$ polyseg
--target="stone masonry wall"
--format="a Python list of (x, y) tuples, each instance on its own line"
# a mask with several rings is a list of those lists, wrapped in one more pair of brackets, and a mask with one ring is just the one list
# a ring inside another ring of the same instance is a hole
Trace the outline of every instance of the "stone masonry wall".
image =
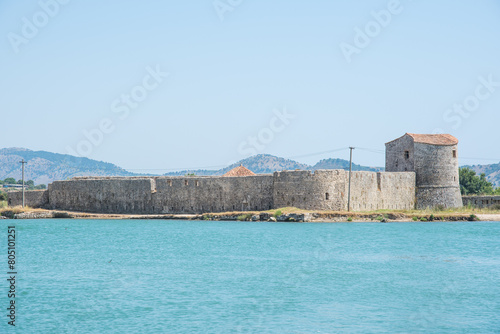
[(417, 189), (417, 209), (423, 209), (430, 207), (442, 206), (446, 208), (463, 206), (459, 183), (459, 172), (457, 155), (452, 152), (457, 152), (457, 146), (440, 146), (417, 143), (415, 143), (415, 171), (417, 175), (416, 181)]
[(346, 179), (344, 170), (318, 170), (314, 172), (308, 171), (284, 171), (274, 173), (274, 204), (275, 208), (286, 207), (295, 207), (308, 210), (331, 210), (336, 211), (345, 209), (345, 200), (347, 197)]
[[(311, 210), (347, 210), (348, 172), (341, 170), (318, 170), (314, 172), (308, 171), (289, 171), (277, 172), (272, 175), (262, 175), (239, 177), (140, 177), (125, 178), (115, 177), (102, 178), (82, 177), (64, 181), (56, 181), (49, 185), (48, 192), (27, 192), (27, 198), (33, 198), (32, 202), (54, 209), (101, 213), (147, 214), (174, 213), (197, 213), (235, 211), (261, 211), (290, 206)], [(415, 173), (392, 173), (352, 172), (352, 211), (384, 209), (412, 209), (415, 204)], [(10, 203), (17, 203), (17, 198)]]
[(155, 178), (156, 182), (156, 191), (152, 197), (152, 212), (157, 213), (198, 213), (213, 212), (236, 211), (260, 211), (272, 209), (273, 205), (273, 175), (255, 175), (257, 176), (233, 177), (165, 177)]
[(154, 179), (150, 178), (75, 178), (67, 181), (56, 181), (49, 185), (49, 206), (53, 209), (69, 210), (74, 211), (104, 213), (151, 213), (151, 199), (154, 188)]
[[(47, 205), (49, 200), (48, 197), (48, 190), (36, 190), (32, 191), (25, 191), (25, 205), (32, 208), (39, 208), (43, 207)], [(22, 206), (22, 191), (16, 191), (14, 192), (8, 192), (8, 205), (13, 207), (14, 206)]]
[[(412, 172), (382, 172), (384, 173), (364, 172), (352, 172), (351, 191), (351, 209), (354, 211), (367, 211), (383, 209), (406, 210), (414, 209), (416, 201), (415, 195), (416, 191), (415, 182), (416, 175)], [(346, 172), (346, 182), (348, 182), (348, 172)], [(347, 202), (344, 207), (347, 208)]]
[[(276, 208), (290, 206), (310, 210), (347, 210), (349, 173), (343, 170), (317, 170), (316, 172), (304, 171), (276, 172), (274, 178), (274, 203)], [(356, 211), (361, 211), (383, 209), (415, 209), (415, 172), (399, 173), (352, 172), (351, 189), (351, 210)]]
[[(394, 141), (390, 142), (386, 144), (386, 163), (385, 172), (396, 172), (415, 171), (415, 156), (413, 139), (409, 136), (404, 136)], [(404, 155), (407, 150), (408, 154), (408, 157)]]
[(465, 205), (469, 205), (480, 208), (486, 208), (494, 206), (498, 206), (500, 209), (500, 196), (464, 196), (462, 197), (463, 201), (464, 206)]
[(49, 185), (49, 199), (51, 208), (87, 212), (147, 214), (145, 213), (196, 213), (230, 211), (267, 210), (271, 209), (273, 204), (272, 195), (272, 175), (261, 175), (244, 177), (162, 177), (140, 178), (76, 178), (66, 181), (56, 181)]

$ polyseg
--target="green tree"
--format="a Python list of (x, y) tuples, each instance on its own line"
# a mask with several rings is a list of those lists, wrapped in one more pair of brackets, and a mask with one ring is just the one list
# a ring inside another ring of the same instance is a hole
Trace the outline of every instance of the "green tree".
[(462, 195), (484, 195), (493, 194), (495, 190), (494, 189), (492, 184), (486, 179), (486, 176), (483, 172), (480, 176), (476, 175), (476, 172), (469, 168), (465, 167), (459, 169), (459, 175), (460, 187)]
[(42, 189), (47, 189), (47, 186), (45, 184), (41, 184), (36, 186), (35, 185), (34, 189), (39, 189), (37, 190)]
[(4, 184), (16, 184), (16, 180), (13, 178), (7, 178), (4, 180)]
[(6, 201), (7, 199), (7, 194), (3, 192), (0, 191), (0, 201)]

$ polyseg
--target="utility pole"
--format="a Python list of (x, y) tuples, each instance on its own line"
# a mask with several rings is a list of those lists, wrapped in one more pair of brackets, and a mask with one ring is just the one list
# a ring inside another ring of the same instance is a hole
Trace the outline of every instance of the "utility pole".
[(349, 176), (348, 194), (348, 211), (350, 211), (351, 193), (351, 182), (352, 164), (352, 159), (353, 149), (354, 151), (355, 147), (349, 147), (350, 151), (350, 159)]
[(24, 209), (25, 205), (25, 181), (24, 176), (25, 166), (23, 166), (27, 163), (23, 158), (22, 161), (18, 162), (22, 164), (22, 206)]

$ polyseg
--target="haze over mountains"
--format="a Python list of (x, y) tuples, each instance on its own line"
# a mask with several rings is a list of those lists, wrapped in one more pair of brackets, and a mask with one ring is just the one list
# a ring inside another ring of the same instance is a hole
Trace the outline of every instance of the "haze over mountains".
[[(25, 178), (34, 180), (36, 184), (47, 184), (57, 180), (63, 180), (77, 176), (140, 176), (145, 174), (132, 173), (113, 164), (74, 156), (43, 151), (34, 151), (23, 148), (6, 148), (0, 150), (0, 180), (10, 177), (21, 179), (21, 168), (19, 161), (23, 159), (29, 162), (25, 167)], [(188, 174), (194, 174), (202, 176), (215, 175), (222, 175), (231, 169), (241, 164), (258, 174), (269, 173), (282, 170), (289, 170), (346, 169), (350, 168), (348, 160), (330, 158), (322, 160), (312, 166), (288, 159), (265, 154), (260, 154), (242, 160), (230, 166), (217, 170), (186, 170), (164, 174), (170, 176), (180, 176)], [(479, 173), (486, 173), (488, 180), (500, 187), (500, 162), (499, 164), (467, 166)], [(371, 167), (358, 165), (353, 163), (353, 170), (360, 171), (383, 171), (383, 167)]]

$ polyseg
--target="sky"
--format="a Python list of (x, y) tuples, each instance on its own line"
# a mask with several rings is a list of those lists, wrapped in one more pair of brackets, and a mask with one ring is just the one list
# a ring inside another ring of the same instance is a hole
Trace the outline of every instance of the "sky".
[(76, 155), (113, 163), (130, 171), (147, 173), (194, 168), (219, 168), (258, 153), (272, 154), (311, 164), (326, 158), (349, 158), (348, 146), (355, 146), (354, 162), (371, 166), (385, 166), (384, 144), (407, 133), (450, 133), (459, 139), (460, 164), (500, 163), (500, 1), (404, 0), (377, 1), (233, 0), (153, 1), (0, 0), (0, 106), (1, 118), (0, 147), (18, 147)]

